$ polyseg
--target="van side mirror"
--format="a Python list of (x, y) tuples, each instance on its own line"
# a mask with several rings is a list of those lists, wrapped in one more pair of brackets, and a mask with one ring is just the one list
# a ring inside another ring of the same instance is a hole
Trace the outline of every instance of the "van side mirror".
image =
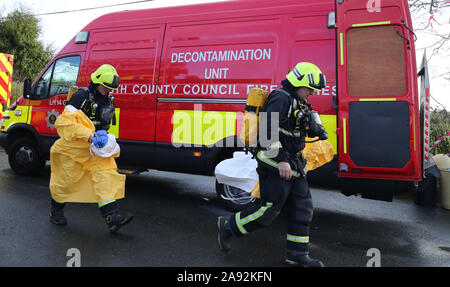
[(24, 79), (23, 92), (23, 97), (29, 99), (30, 99), (31, 95), (31, 79), (27, 78)]

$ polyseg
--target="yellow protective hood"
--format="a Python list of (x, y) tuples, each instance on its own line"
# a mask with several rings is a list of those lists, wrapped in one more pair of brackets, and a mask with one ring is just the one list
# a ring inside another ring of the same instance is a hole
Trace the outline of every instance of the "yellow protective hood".
[(55, 127), (60, 137), (51, 148), (50, 153), (51, 168), (50, 191), (53, 199), (58, 202), (103, 202), (109, 200), (124, 198), (125, 182), (125, 176), (118, 173), (114, 157), (118, 157), (119, 153), (107, 158), (91, 155), (89, 150), (91, 145), (88, 140), (95, 128), (91, 121), (90, 121), (81, 110), (71, 111), (67, 107), (62, 114), (58, 117), (55, 123)]

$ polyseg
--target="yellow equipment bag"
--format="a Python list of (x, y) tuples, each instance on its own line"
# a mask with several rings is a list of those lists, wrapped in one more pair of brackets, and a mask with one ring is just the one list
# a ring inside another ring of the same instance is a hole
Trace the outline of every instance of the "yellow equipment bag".
[(258, 198), (259, 200), (260, 196), (260, 188), (259, 181), (255, 186), (251, 192), (251, 196), (255, 198)]
[[(306, 137), (305, 140), (306, 142), (305, 147), (302, 151), (303, 156), (307, 161), (307, 170), (311, 171), (331, 161), (334, 157), (334, 151), (333, 147), (331, 143), (325, 140), (321, 141), (311, 142), (313, 139)], [(256, 198), (260, 198), (259, 181), (258, 183), (251, 192), (251, 196)]]
[(260, 88), (252, 88), (249, 92), (245, 109), (244, 118), (242, 125), (240, 136), (240, 139), (245, 146), (250, 147), (256, 147), (257, 145), (259, 126), (259, 113), (261, 109), (264, 105), (268, 97), (268, 91)]
[(307, 161), (307, 171), (311, 171), (331, 161), (334, 157), (334, 150), (332, 144), (326, 140), (319, 141), (308, 143), (308, 141), (312, 141), (313, 139), (306, 137), (306, 142), (305, 147), (302, 151), (303, 156)]

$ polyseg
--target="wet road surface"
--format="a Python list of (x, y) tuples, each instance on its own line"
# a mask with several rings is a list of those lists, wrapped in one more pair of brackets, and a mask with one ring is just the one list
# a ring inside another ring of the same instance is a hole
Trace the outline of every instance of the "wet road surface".
[[(273, 267), (283, 266), (285, 247), (286, 213), (282, 213), (270, 226), (232, 242), (232, 251), (224, 256), (217, 247), (216, 218), (220, 215), (230, 214), (218, 200), (214, 190), (214, 177), (152, 171), (137, 175), (126, 176), (126, 198), (119, 202), (121, 210), (132, 212), (135, 216), (133, 221), (115, 234), (110, 234), (95, 204), (66, 204), (65, 212), (69, 224), (63, 228), (50, 223), (48, 217), (50, 200), (48, 187), (50, 172), (48, 164), (38, 177), (18, 177), (9, 167), (6, 154), (0, 151), (0, 266), (50, 266), (65, 267), (68, 261), (67, 250), (77, 248), (80, 252), (81, 266), (184, 266), (188, 267), (243, 266)], [(381, 266), (450, 266), (450, 212), (439, 207), (430, 208), (414, 205), (412, 196), (403, 196), (391, 202), (385, 202), (345, 196), (336, 191), (312, 187), (315, 211), (311, 229), (311, 256), (322, 260), (326, 266), (348, 266), (363, 267), (375, 256), (367, 250), (374, 248), (379, 249)]]

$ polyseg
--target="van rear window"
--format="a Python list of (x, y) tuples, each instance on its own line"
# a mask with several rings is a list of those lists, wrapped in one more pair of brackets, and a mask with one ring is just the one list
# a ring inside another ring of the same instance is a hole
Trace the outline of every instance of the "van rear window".
[(350, 96), (357, 97), (398, 96), (406, 94), (406, 82), (405, 49), (404, 40), (397, 34), (395, 26), (390, 25), (388, 26), (381, 26), (354, 28), (348, 31), (347, 36), (347, 53), (348, 75), (348, 87)]

